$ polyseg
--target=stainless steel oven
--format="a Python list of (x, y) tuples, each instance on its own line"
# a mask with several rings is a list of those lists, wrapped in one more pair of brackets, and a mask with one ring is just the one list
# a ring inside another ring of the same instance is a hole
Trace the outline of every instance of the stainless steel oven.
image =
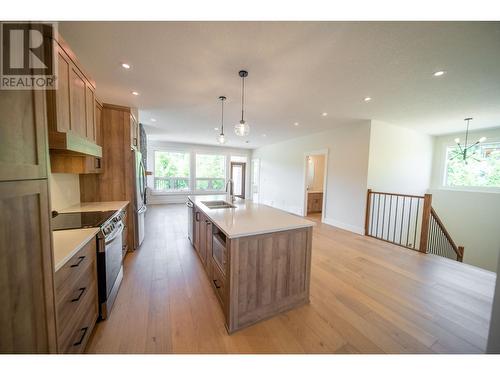
[(122, 220), (124, 212), (120, 211), (102, 225), (101, 230), (98, 235), (98, 252), (97, 256), (98, 270), (98, 283), (100, 315), (100, 319), (106, 319), (109, 315), (112, 307), (117, 295), (123, 276), (122, 253), (122, 240), (124, 225)]

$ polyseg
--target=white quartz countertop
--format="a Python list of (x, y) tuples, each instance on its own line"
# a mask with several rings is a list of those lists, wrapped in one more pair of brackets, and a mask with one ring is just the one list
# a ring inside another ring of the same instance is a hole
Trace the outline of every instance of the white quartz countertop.
[(103, 211), (117, 211), (122, 209), (130, 202), (126, 201), (108, 201), (104, 202), (84, 202), (68, 207), (64, 209), (58, 210), (59, 213), (80, 212)]
[(64, 264), (84, 246), (91, 240), (95, 240), (95, 236), (99, 232), (99, 228), (82, 228), (84, 229), (61, 230), (52, 232), (53, 236), (53, 248), (55, 271), (59, 270)]
[(189, 199), (213, 221), (229, 238), (234, 238), (275, 232), (314, 226), (313, 222), (272, 207), (266, 205), (254, 203), (249, 200), (237, 199), (232, 203), (237, 208), (224, 208), (210, 209), (202, 202), (207, 201), (220, 200), (229, 201), (227, 195), (205, 195), (203, 196), (189, 196)]

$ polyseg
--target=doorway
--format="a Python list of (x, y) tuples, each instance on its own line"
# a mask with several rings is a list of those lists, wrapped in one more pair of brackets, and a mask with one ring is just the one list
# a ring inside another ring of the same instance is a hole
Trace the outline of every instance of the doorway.
[(326, 196), (327, 167), (328, 155), (328, 150), (320, 150), (306, 153), (305, 156), (305, 178), (304, 201), (304, 216), (323, 222), (325, 218)]
[(231, 161), (230, 166), (230, 177), (233, 182), (233, 190), (234, 196), (239, 197), (245, 199), (245, 185), (246, 167), (246, 163), (242, 162), (237, 162)]

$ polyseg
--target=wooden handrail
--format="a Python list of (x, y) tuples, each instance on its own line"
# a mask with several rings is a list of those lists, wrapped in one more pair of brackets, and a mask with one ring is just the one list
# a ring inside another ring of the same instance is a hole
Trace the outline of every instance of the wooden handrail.
[(462, 261), (463, 259), (464, 247), (462, 246), (457, 246), (446, 229), (443, 223), (433, 208), (431, 206), (431, 214), (448, 241), (451, 246), (455, 252), (457, 256), (457, 260)]
[(395, 193), (381, 192), (375, 191), (371, 191), (371, 189), (368, 189), (369, 193), (367, 194), (378, 194), (396, 196), (402, 197), (421, 198), (426, 198), (423, 196), (415, 195), (403, 194)]

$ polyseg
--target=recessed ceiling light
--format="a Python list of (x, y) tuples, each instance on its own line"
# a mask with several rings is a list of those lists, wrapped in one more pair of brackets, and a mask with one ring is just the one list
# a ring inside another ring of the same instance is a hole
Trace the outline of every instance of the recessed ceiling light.
[(263, 137), (267, 137), (267, 135), (266, 134), (262, 134)]
[(220, 129), (218, 127), (214, 127), (214, 130), (217, 131)]
[(295, 122), (294, 125), (295, 126), (299, 126), (299, 122)]
[(158, 121), (154, 118), (149, 119), (152, 121), (150, 122), (154, 122)]
[(325, 117), (329, 114), (327, 112), (323, 112), (321, 115), (324, 117)]
[(444, 75), (446, 72), (442, 70), (438, 71), (437, 71), (433, 73), (433, 76), (438, 77)]
[(132, 91), (131, 94), (137, 96), (140, 94), (136, 91)]
[(365, 97), (364, 100), (366, 102), (368, 102), (372, 100), (372, 98), (370, 97)]
[(130, 69), (131, 67), (130, 65), (126, 63), (123, 63), (121, 64), (122, 68), (126, 69)]

